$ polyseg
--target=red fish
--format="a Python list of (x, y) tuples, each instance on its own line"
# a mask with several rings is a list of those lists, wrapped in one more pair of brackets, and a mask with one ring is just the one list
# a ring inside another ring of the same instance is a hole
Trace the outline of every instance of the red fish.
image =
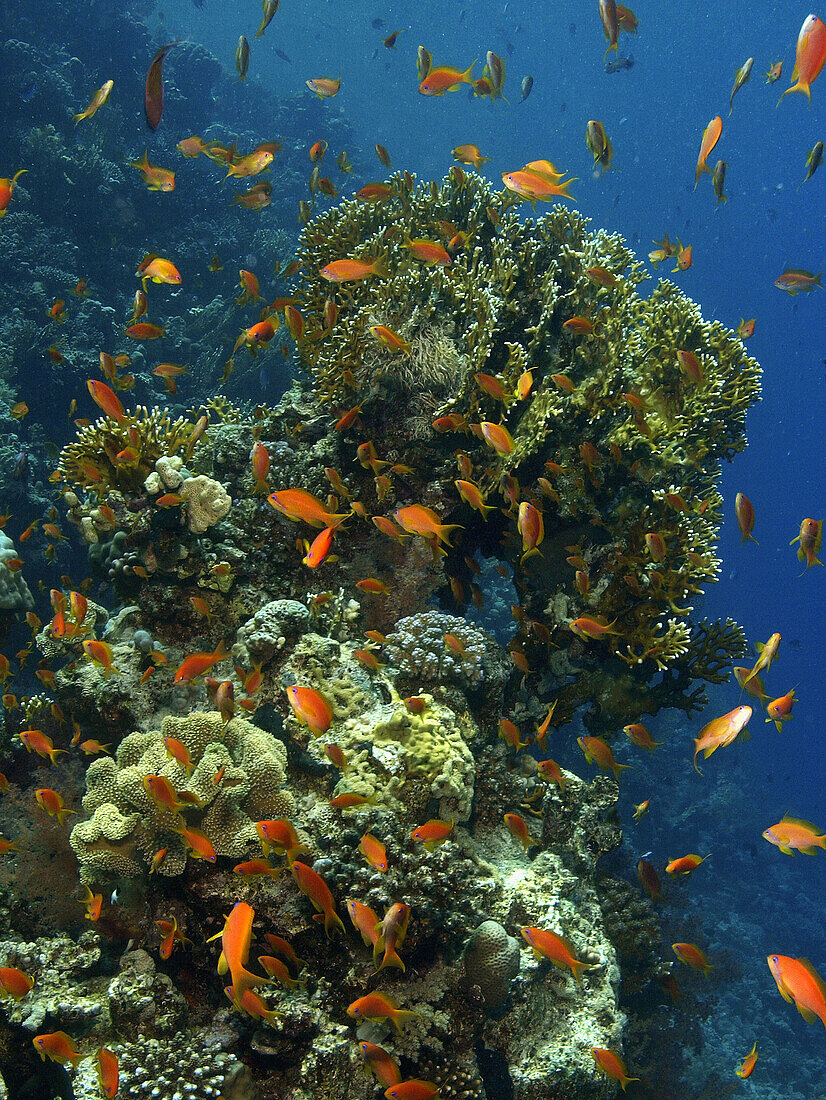
[(780, 955), (768, 955), (767, 962), (781, 995), (788, 1003), (794, 1003), (805, 1020), (811, 1023), (818, 1017), (826, 1026), (826, 987), (822, 979), (809, 961), (803, 957), (797, 959)]
[(811, 103), (810, 86), (820, 73), (826, 61), (826, 25), (813, 13), (806, 17), (799, 33), (796, 49), (796, 59), (792, 77), (795, 82), (781, 95), (779, 102), (790, 92), (804, 92)]
[(153, 130), (157, 129), (161, 119), (164, 105), (163, 64), (166, 54), (178, 43), (172, 43), (162, 47), (156, 54), (148, 70), (145, 88), (145, 111), (148, 124)]
[(324, 924), (325, 932), (329, 938), (331, 929), (337, 929), (346, 936), (346, 930), (336, 911), (334, 899), (324, 879), (308, 865), (295, 861), (291, 866), (291, 870), (301, 891), (311, 902), (316, 910), (314, 918)]
[(702, 172), (711, 172), (706, 160), (716, 145), (722, 132), (722, 119), (716, 115), (708, 124), (703, 134), (695, 175), (695, 190)]

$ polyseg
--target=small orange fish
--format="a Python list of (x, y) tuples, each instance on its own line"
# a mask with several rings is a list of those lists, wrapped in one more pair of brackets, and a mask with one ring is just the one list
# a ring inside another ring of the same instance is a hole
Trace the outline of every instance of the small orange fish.
[(412, 343), (404, 341), (402, 337), (392, 330), (383, 325), (375, 325), (370, 328), (371, 333), (378, 340), (391, 352), (399, 352), (409, 355), (412, 350)]
[(735, 500), (735, 512), (738, 524), (741, 534), (741, 545), (747, 540), (753, 541), (758, 545), (757, 540), (753, 538), (751, 532), (754, 526), (755, 518), (754, 508), (750, 500), (743, 493), (737, 493)]
[(175, 172), (152, 164), (148, 160), (146, 149), (141, 160), (129, 162), (131, 167), (138, 169), (142, 174), (144, 182), (148, 190), (152, 191), (169, 192), (173, 191), (175, 187)]
[(693, 872), (703, 862), (709, 858), (711, 853), (703, 858), (694, 853), (668, 861), (665, 869), (668, 874), (685, 876)]
[(462, 529), (461, 525), (453, 524), (442, 524), (439, 516), (434, 510), (422, 505), (412, 505), (394, 510), (394, 517), (397, 524), (404, 530), (411, 534), (425, 538), (434, 542), (441, 542), (450, 546), (449, 536), (452, 531)]
[(119, 1085), (119, 1065), (117, 1056), (107, 1048), (101, 1047), (96, 1053), (98, 1080), (102, 1091), (107, 1100), (112, 1100), (116, 1097)]
[(538, 841), (529, 832), (527, 824), (520, 815), (513, 813), (506, 813), (503, 817), (503, 822), (507, 828), (516, 839), (520, 841), (526, 853), (533, 846), (537, 845)]
[(295, 854), (302, 853), (309, 853), (309, 849), (301, 843), (293, 825), (287, 819), (279, 819), (270, 821), (260, 821), (255, 824), (256, 832), (261, 842), (264, 857), (268, 859), (270, 851), (276, 849), (286, 854), (288, 862), (292, 863)]
[(168, 756), (172, 759), (176, 760), (186, 771), (190, 776), (195, 767), (190, 758), (189, 753), (185, 745), (179, 739), (169, 736), (165, 736), (163, 740)]
[(5, 215), (19, 177), (29, 170), (21, 169), (11, 178), (0, 178), (0, 219), (2, 219)]
[(77, 813), (65, 807), (61, 795), (52, 789), (46, 788), (40, 788), (35, 791), (35, 797), (38, 804), (45, 812), (51, 816), (57, 817), (58, 821), (61, 826), (65, 824), (65, 817)]
[(229, 654), (222, 639), (213, 652), (201, 652), (193, 654), (186, 658), (177, 669), (174, 678), (174, 684), (188, 683), (195, 678), (201, 676), (215, 665), (225, 659)]
[(484, 421), (479, 424), (479, 429), (485, 442), (500, 456), (508, 455), (513, 451), (514, 441), (508, 429), (503, 425)]
[(712, 172), (707, 163), (708, 157), (716, 145), (721, 135), (723, 126), (721, 116), (715, 116), (708, 124), (703, 134), (695, 175), (695, 191), (703, 172)]
[(402, 1080), (401, 1073), (398, 1064), (388, 1052), (382, 1048), (366, 1041), (360, 1041), (359, 1048), (362, 1056), (380, 1084), (387, 1087), (397, 1084)]
[(113, 665), (113, 651), (109, 644), (100, 640), (88, 639), (82, 643), (83, 652), (94, 665), (101, 667), (104, 671), (104, 679), (108, 678), (112, 674), (121, 675), (120, 670)]
[(14, 1000), (19, 1001), (25, 997), (34, 985), (34, 979), (20, 969), (11, 967), (0, 967), (0, 988)]
[(172, 920), (160, 919), (155, 921), (156, 925), (163, 936), (159, 949), (159, 955), (164, 960), (169, 960), (174, 950), (176, 942), (180, 942), (182, 947), (191, 942), (177, 925), (177, 918), (173, 915)]
[(55, 757), (61, 753), (66, 754), (67, 750), (55, 748), (50, 737), (41, 731), (33, 729), (20, 731), (19, 738), (29, 752), (34, 752), (44, 758), (48, 757), (52, 764), (56, 763)]
[(297, 685), (293, 685), (286, 688), (289, 702), (300, 724), (308, 727), (313, 736), (319, 736), (328, 730), (333, 720), (333, 711), (331, 705), (320, 693), (313, 689)]
[(177, 827), (173, 827), (173, 831), (177, 832), (189, 849), (190, 855), (196, 859), (203, 859), (214, 864), (217, 858), (213, 844), (201, 830), (181, 824)]
[(646, 727), (640, 724), (633, 724), (623, 727), (623, 730), (631, 741), (639, 747), (652, 751), (663, 744), (662, 742), (655, 742)]
[(475, 60), (465, 71), (450, 66), (432, 67), (419, 84), (419, 92), (424, 95), (435, 96), (440, 96), (449, 91), (456, 90), (462, 83), (469, 84), (473, 83), (472, 71), (475, 64)]
[(744, 682), (744, 687), (753, 678), (761, 672), (769, 670), (773, 661), (776, 657), (782, 637), (779, 633), (773, 633), (765, 644), (757, 643), (755, 648), (759, 656), (755, 665)]
[(402, 1024), (419, 1017), (419, 1013), (403, 1010), (398, 1007), (394, 1000), (380, 993), (374, 992), (357, 999), (348, 1006), (347, 1013), (352, 1019), (361, 1022), (367, 1019), (373, 1021), (390, 1020), (400, 1035), (402, 1031)]
[(627, 1084), (632, 1081), (637, 1081), (641, 1079), (627, 1076), (626, 1067), (622, 1059), (615, 1052), (605, 1048), (592, 1047), (590, 1051), (599, 1072), (609, 1078), (620, 1083), (623, 1092), (625, 1092)]
[(594, 966), (575, 959), (573, 947), (569, 941), (551, 931), (532, 926), (525, 926), (520, 929), (521, 934), (531, 948), (536, 959), (545, 958), (561, 969), (569, 968), (578, 984), (581, 984), (581, 976), (584, 971), (594, 968)]
[(411, 839), (422, 844), (428, 851), (432, 851), (435, 847), (449, 839), (454, 830), (455, 822), (436, 819), (431, 819), (411, 832)]
[(576, 739), (589, 764), (594, 763), (602, 770), (613, 772), (615, 779), (619, 782), (621, 770), (626, 770), (632, 766), (619, 764), (616, 760), (610, 746), (603, 738), (591, 736), (581, 736)]
[(311, 79), (305, 81), (306, 86), (317, 95), (319, 99), (331, 98), (338, 94), (341, 84), (341, 76), (337, 79), (324, 77)]
[(346, 930), (336, 911), (334, 899), (324, 879), (308, 865), (296, 861), (291, 864), (291, 870), (298, 886), (300, 891), (308, 897), (316, 911), (314, 918), (324, 924), (325, 932), (328, 938), (332, 929), (336, 929), (346, 936)]
[(45, 1062), (47, 1057), (54, 1062), (62, 1064), (70, 1063), (75, 1070), (82, 1055), (73, 1040), (66, 1032), (58, 1031), (53, 1033), (45, 1033), (34, 1037), (33, 1042), (35, 1049), (41, 1056), (41, 1060)]
[(178, 792), (169, 780), (159, 775), (148, 774), (143, 777), (142, 784), (147, 794), (160, 811), (177, 813), (188, 804), (179, 800)]
[(778, 104), (788, 94), (801, 91), (811, 101), (810, 87), (822, 70), (826, 61), (826, 25), (813, 13), (805, 18), (800, 30), (796, 47), (796, 58), (792, 78), (794, 82), (781, 96)]
[(708, 973), (714, 967), (710, 963), (704, 951), (696, 944), (679, 942), (672, 944), (672, 949), (679, 960), (693, 969), (702, 970), (706, 978), (708, 978)]
[(181, 275), (174, 263), (155, 254), (147, 254), (137, 268), (136, 275), (141, 278), (143, 289), (146, 290), (146, 282), (151, 281), (158, 284), (180, 285), (182, 281)]
[(103, 106), (108, 99), (114, 84), (114, 81), (110, 79), (104, 83), (100, 89), (95, 93), (88, 107), (83, 111), (73, 116), (76, 124), (83, 120), (94, 116), (101, 106)]
[(750, 1077), (753, 1071), (758, 1058), (757, 1046), (755, 1042), (750, 1052), (746, 1056), (739, 1067), (735, 1070), (735, 1074), (741, 1079), (745, 1079)]
[(782, 731), (783, 724), (792, 718), (791, 710), (796, 698), (794, 688), (790, 692), (769, 702), (766, 706), (767, 722), (774, 721), (778, 732)]
[(768, 955), (767, 961), (779, 991), (786, 1001), (794, 1003), (805, 1020), (812, 1023), (817, 1017), (826, 1025), (826, 984), (807, 958), (795, 958), (779, 955)]
[(817, 556), (822, 544), (823, 521), (816, 521), (810, 518), (804, 518), (801, 522), (798, 536), (789, 543), (794, 546), (795, 541), (799, 543), (797, 554), (799, 561), (806, 560), (806, 572), (812, 565), (823, 565), (822, 561)]
[(786, 855), (793, 856), (795, 850), (814, 855), (819, 847), (826, 850), (826, 835), (821, 834), (817, 827), (804, 820), (784, 815), (780, 822), (764, 830), (762, 834), (763, 838), (776, 846)]
[(362, 837), (359, 843), (359, 849), (362, 854), (370, 866), (383, 873), (387, 871), (388, 867), (388, 860), (385, 846), (373, 834), (365, 833)]

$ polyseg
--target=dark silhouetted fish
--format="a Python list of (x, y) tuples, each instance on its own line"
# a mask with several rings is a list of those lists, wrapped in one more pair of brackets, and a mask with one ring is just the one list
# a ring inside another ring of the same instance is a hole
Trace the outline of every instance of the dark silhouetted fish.
[(274, 50), (275, 53), (279, 58), (288, 63), (291, 63), (291, 59), (287, 56), (285, 52), (280, 49), (276, 47)]
[(634, 64), (633, 56), (629, 55), (628, 57), (619, 57), (612, 61), (605, 64), (605, 73), (611, 73), (618, 72), (624, 70), (631, 69)]
[(521, 82), (521, 101), (523, 101), (530, 95), (534, 82), (534, 78), (530, 75), (526, 75)]

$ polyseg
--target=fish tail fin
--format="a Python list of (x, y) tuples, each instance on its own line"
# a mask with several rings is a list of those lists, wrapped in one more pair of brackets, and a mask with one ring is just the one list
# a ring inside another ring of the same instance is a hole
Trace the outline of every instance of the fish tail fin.
[(470, 65), (461, 75), (461, 82), (472, 84), (474, 83), (472, 73), (475, 65), (479, 59), (475, 58)]
[(576, 960), (574, 960), (570, 965), (572, 973), (577, 983), (581, 985), (582, 979), (582, 973), (593, 968), (593, 965)]
[(798, 78), (797, 82), (784, 91), (778, 101), (777, 107), (787, 95), (794, 92), (801, 92), (805, 94), (809, 100), (810, 105), (811, 103), (811, 94), (809, 85), (801, 82)]
[(216, 663), (230, 655), (223, 639), (221, 639), (213, 654)]
[(47, 753), (53, 766), (56, 763), (55, 758), (58, 755), (62, 753), (67, 753), (68, 750), (57, 748), (53, 748)]
[(377, 257), (372, 266), (374, 274), (386, 279), (390, 274), (387, 264), (387, 258), (386, 254), (382, 254), (381, 256)]
[(446, 545), (451, 546), (450, 537), (450, 533), (455, 530), (464, 530), (463, 525), (455, 524), (440, 524), (435, 527), (437, 539), (444, 541)]
[(385, 951), (382, 961), (378, 968), (379, 971), (387, 967), (394, 967), (399, 969), (404, 973), (406, 968), (404, 963), (401, 959), (394, 947), (388, 947)]
[(402, 1034), (402, 1023), (407, 1022), (420, 1017), (421, 1014), (413, 1011), (398, 1009), (394, 1010), (390, 1018), (398, 1033)]
[(323, 919), (326, 936), (329, 938), (332, 929), (336, 929), (340, 930), (341, 934), (346, 936), (346, 928), (336, 912), (331, 908), (323, 914)]
[(703, 774), (697, 765), (697, 757), (701, 750), (699, 742), (699, 739), (695, 739), (695, 750), (693, 762), (694, 766), (694, 769), (699, 775)]

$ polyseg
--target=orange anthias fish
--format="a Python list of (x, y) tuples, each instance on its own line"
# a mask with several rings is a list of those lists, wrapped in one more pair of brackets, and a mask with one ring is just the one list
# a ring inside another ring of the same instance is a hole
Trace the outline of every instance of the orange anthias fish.
[(792, 718), (792, 707), (796, 699), (795, 690), (793, 689), (783, 696), (770, 701), (766, 706), (767, 717), (765, 721), (775, 723), (778, 732), (782, 732), (783, 724)]
[(58, 821), (61, 826), (65, 824), (65, 817), (77, 813), (65, 807), (61, 795), (52, 789), (46, 788), (42, 788), (35, 791), (35, 797), (38, 804), (45, 812), (51, 816), (57, 817)]
[(793, 84), (782, 94), (778, 103), (790, 92), (804, 92), (811, 103), (810, 87), (821, 71), (826, 61), (826, 25), (814, 14), (809, 14), (804, 21), (797, 40), (795, 65), (792, 75)]
[(320, 78), (309, 79), (305, 81), (306, 86), (321, 99), (331, 98), (338, 94), (341, 84), (341, 76), (337, 79), (324, 77)]
[(761, 672), (769, 670), (774, 659), (776, 658), (780, 643), (782, 639), (780, 633), (773, 633), (765, 644), (757, 643), (755, 648), (759, 655), (755, 665), (744, 682), (743, 687), (751, 680)]
[(560, 197), (574, 199), (568, 189), (577, 178), (562, 179), (564, 173), (558, 173), (550, 161), (534, 161), (518, 171), (502, 174), (502, 179), (506, 188), (523, 199), (531, 202), (533, 207), (537, 201), (548, 201)]
[(711, 721), (704, 726), (695, 740), (694, 767), (698, 774), (702, 774), (697, 765), (697, 756), (701, 751), (706, 760), (720, 747), (727, 747), (739, 738), (744, 739), (746, 735), (746, 728), (753, 714), (752, 707), (745, 705), (741, 705), (724, 715)]
[(186, 658), (177, 669), (174, 678), (175, 684), (186, 683), (203, 674), (228, 656), (228, 652), (222, 639), (213, 652), (201, 652), (193, 654)]
[(245, 992), (270, 982), (268, 978), (257, 975), (246, 969), (249, 953), (253, 921), (256, 913), (246, 902), (238, 901), (234, 906), (226, 920), (221, 936), (222, 949), (218, 963), (218, 974), (223, 975), (229, 971), (232, 979), (233, 1000), (239, 1002)]
[(508, 455), (513, 451), (514, 441), (508, 429), (504, 425), (486, 421), (481, 421), (478, 427), (485, 442), (500, 456)]
[(388, 867), (388, 861), (385, 845), (372, 834), (366, 833), (362, 837), (359, 843), (359, 850), (365, 858), (370, 866), (383, 873), (387, 871)]
[(710, 854), (704, 857), (692, 853), (668, 862), (665, 869), (667, 874), (674, 875), (688, 875), (699, 867), (701, 863), (710, 858)]
[(0, 220), (4, 217), (18, 179), (21, 175), (28, 171), (27, 169), (21, 169), (11, 178), (0, 178)]
[(148, 70), (145, 87), (145, 111), (148, 124), (153, 130), (157, 129), (162, 117), (164, 104), (163, 63), (166, 55), (177, 43), (171, 43), (162, 47), (155, 55)]
[(160, 284), (181, 285), (182, 278), (176, 266), (170, 261), (155, 254), (147, 254), (138, 267), (136, 273), (141, 279), (144, 292), (148, 281)]
[(788, 1003), (794, 1003), (805, 1020), (810, 1023), (819, 1018), (826, 1025), (826, 988), (822, 979), (807, 958), (795, 958), (779, 955), (768, 955), (767, 962), (781, 995)]
[(0, 989), (16, 1001), (22, 1000), (28, 993), (34, 985), (34, 979), (20, 969), (9, 967), (0, 967)]
[(608, 45), (604, 57), (613, 49), (618, 52), (618, 43), (619, 25), (618, 6), (614, 0), (599, 0), (599, 12)]
[(380, 1084), (388, 1088), (399, 1083), (402, 1079), (398, 1064), (387, 1051), (376, 1045), (363, 1040), (359, 1045), (362, 1056)]
[(544, 526), (542, 514), (536, 507), (528, 502), (524, 501), (519, 504), (517, 524), (518, 531), (522, 538), (522, 553), (519, 564), (524, 564), (526, 560), (535, 554), (541, 555), (539, 548), (544, 539)]
[(581, 985), (581, 976), (584, 971), (592, 969), (591, 965), (576, 959), (573, 952), (573, 948), (568, 940), (551, 931), (532, 926), (525, 926), (520, 929), (521, 934), (531, 948), (536, 959), (546, 958), (556, 966), (562, 969), (569, 968), (577, 982)]
[(402, 529), (410, 534), (425, 538), (435, 543), (440, 542), (450, 547), (449, 535), (452, 531), (463, 529), (461, 525), (455, 524), (442, 524), (439, 516), (434, 510), (422, 505), (411, 505), (394, 510), (394, 518), (396, 522)]
[(816, 826), (804, 820), (784, 815), (780, 822), (764, 830), (762, 834), (763, 838), (777, 847), (786, 855), (793, 856), (796, 850), (811, 855), (815, 855), (818, 848), (826, 850), (826, 836), (819, 832)]
[(411, 839), (422, 844), (428, 851), (432, 851), (435, 847), (449, 839), (454, 830), (455, 822), (436, 819), (431, 819), (411, 832)]
[(686, 965), (694, 969), (702, 970), (706, 978), (708, 978), (708, 973), (713, 967), (704, 951), (698, 945), (691, 943), (678, 942), (671, 945), (672, 949), (679, 960)]
[(120, 670), (113, 665), (113, 652), (109, 644), (101, 640), (89, 639), (82, 643), (83, 652), (94, 664), (104, 669), (104, 678), (108, 678), (112, 674), (120, 675)]
[(455, 147), (452, 151), (452, 155), (459, 163), (473, 165), (477, 172), (480, 170), (482, 164), (487, 162), (491, 159), (482, 155), (478, 147), (472, 144), (465, 144)]
[(354, 259), (342, 259), (333, 261), (320, 270), (320, 276), (328, 282), (342, 283), (360, 280), (374, 275), (383, 278), (388, 277), (389, 273), (382, 257), (371, 262)]
[(735, 1071), (736, 1076), (742, 1079), (745, 1079), (751, 1076), (758, 1058), (757, 1046), (755, 1041), (750, 1052), (746, 1056), (741, 1064)]
[(75, 1070), (82, 1055), (73, 1039), (66, 1033), (62, 1031), (51, 1033), (45, 1033), (34, 1037), (33, 1044), (44, 1062), (47, 1057), (52, 1061), (62, 1064), (70, 1062)]
[(799, 545), (797, 554), (800, 561), (806, 560), (806, 572), (812, 565), (824, 565), (817, 556), (822, 545), (823, 521), (816, 521), (810, 518), (804, 518), (801, 522), (799, 534), (795, 539), (791, 540), (790, 545), (794, 545), (796, 541)]
[(708, 124), (703, 134), (695, 175), (695, 190), (702, 172), (711, 172), (706, 160), (716, 145), (722, 133), (722, 119), (716, 115)]
[(586, 760), (589, 764), (594, 763), (603, 771), (612, 771), (616, 780), (620, 781), (620, 770), (626, 770), (633, 766), (618, 764), (609, 745), (603, 738), (591, 736), (579, 736), (577, 741), (585, 756)]
[(384, 955), (381, 963), (377, 968), (394, 967), (405, 973), (405, 966), (398, 954), (398, 950), (401, 946), (406, 936), (411, 910), (407, 904), (400, 902), (395, 902), (387, 910), (385, 915), (378, 928), (379, 934), (373, 948), (374, 965), (377, 961), (379, 954), (384, 950)]
[(108, 99), (113, 87), (114, 81), (110, 79), (104, 83), (100, 89), (96, 92), (87, 108), (83, 111), (74, 115), (74, 120), (76, 124), (85, 119), (92, 117), (98, 110)]
[(599, 1072), (607, 1077), (620, 1083), (623, 1092), (625, 1092), (627, 1084), (632, 1081), (639, 1081), (640, 1078), (628, 1077), (624, 1061), (614, 1052), (609, 1049), (593, 1047), (589, 1050)]
[(347, 1013), (352, 1019), (361, 1022), (366, 1019), (373, 1021), (382, 1020), (390, 1020), (400, 1035), (402, 1031), (402, 1023), (418, 1018), (418, 1013), (399, 1009), (394, 1000), (375, 991), (357, 999), (348, 1006)]
[(105, 414), (120, 423), (124, 422), (126, 418), (122, 404), (117, 396), (111, 388), (101, 381), (89, 379), (87, 383), (87, 389), (93, 400)]
[(655, 742), (646, 727), (640, 724), (631, 724), (623, 727), (623, 730), (631, 741), (639, 747), (652, 751), (661, 746), (662, 742)]
[(20, 731), (19, 738), (29, 752), (34, 752), (44, 758), (48, 757), (52, 764), (56, 763), (56, 756), (60, 754), (66, 754), (68, 750), (55, 748), (51, 738), (40, 730), (29, 729)]
[(419, 87), (420, 94), (434, 96), (440, 96), (449, 91), (457, 90), (461, 84), (473, 84), (472, 71), (476, 60), (464, 71), (454, 67), (448, 66), (432, 67), (421, 81)]
[(119, 1085), (119, 1065), (117, 1056), (107, 1048), (101, 1047), (96, 1054), (98, 1080), (102, 1091), (107, 1100), (114, 1100), (117, 1094)]
[(332, 723), (334, 717), (332, 708), (327, 699), (314, 689), (297, 685), (291, 685), (286, 688), (288, 699), (297, 719), (301, 725), (306, 725), (314, 736), (318, 736), (327, 731)]
[(150, 191), (172, 192), (175, 187), (175, 172), (152, 164), (148, 160), (148, 154), (146, 149), (141, 160), (129, 162), (131, 167), (138, 169), (142, 173), (144, 182)]
[(645, 859), (639, 859), (637, 866), (637, 872), (638, 878), (641, 884), (653, 901), (659, 899), (663, 899), (660, 880), (655, 868), (652, 863)]
[(291, 864), (291, 870), (301, 891), (311, 902), (316, 910), (314, 918), (324, 924), (325, 932), (328, 938), (332, 929), (340, 930), (341, 934), (346, 935), (346, 930), (336, 911), (335, 902), (331, 893), (324, 879), (308, 865), (296, 861)]
[(737, 493), (735, 500), (735, 512), (741, 534), (741, 545), (748, 540), (753, 541), (758, 545), (757, 540), (753, 538), (751, 532), (754, 526), (755, 518), (754, 508), (750, 500), (743, 493)]
[(289, 519), (295, 521), (301, 520), (316, 528), (336, 528), (349, 517), (349, 513), (331, 513), (325, 504), (313, 494), (303, 489), (286, 489), (271, 493), (267, 498), (269, 504)]

